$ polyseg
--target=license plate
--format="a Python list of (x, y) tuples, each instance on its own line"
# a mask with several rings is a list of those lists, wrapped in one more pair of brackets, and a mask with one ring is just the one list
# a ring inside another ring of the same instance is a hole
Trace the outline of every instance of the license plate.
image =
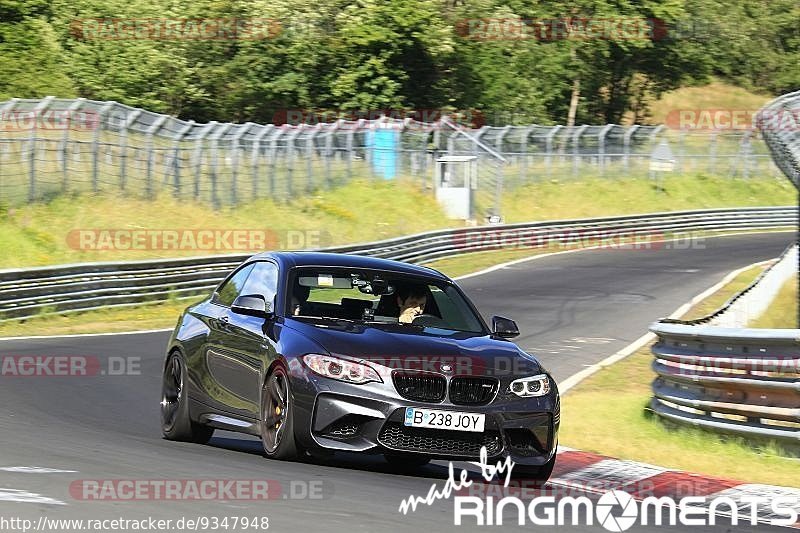
[(405, 413), (404, 426), (441, 429), (459, 431), (484, 432), (485, 414), (480, 414), (415, 408), (407, 407)]

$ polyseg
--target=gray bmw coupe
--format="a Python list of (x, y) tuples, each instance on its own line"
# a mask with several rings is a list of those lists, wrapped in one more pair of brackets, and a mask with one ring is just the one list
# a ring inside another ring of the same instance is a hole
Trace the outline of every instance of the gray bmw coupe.
[(404, 263), (353, 255), (304, 252), (256, 254), (235, 269), (207, 299), (184, 310), (166, 348), (161, 405), (162, 430), (167, 439), (206, 443), (216, 428), (260, 436), (267, 457), (290, 460), (305, 453), (322, 454), (339, 451), (383, 454), (389, 462), (410, 467), (425, 465), (430, 459), (476, 459), (484, 448), (488, 459), (512, 457), (516, 474), (546, 481), (555, 464), (560, 408), (557, 385), (537, 359), (507, 340), (519, 334), (514, 321), (494, 316), (490, 329), (456, 283), (436, 270)]

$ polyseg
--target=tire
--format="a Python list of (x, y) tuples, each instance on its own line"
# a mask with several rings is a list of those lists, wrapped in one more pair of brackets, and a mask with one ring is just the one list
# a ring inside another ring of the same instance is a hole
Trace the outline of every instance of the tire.
[(535, 480), (538, 485), (543, 485), (548, 481), (552, 474), (556, 461), (557, 454), (555, 454), (548, 462), (541, 466), (515, 465), (512, 471), (512, 477), (518, 479), (530, 479)]
[(184, 385), (186, 381), (186, 366), (180, 353), (176, 351), (170, 354), (165, 365), (162, 380), (161, 419), (162, 435), (169, 440), (192, 442), (200, 444), (208, 443), (214, 432), (214, 428), (193, 422), (190, 418), (187, 391)]
[(282, 460), (295, 460), (303, 453), (296, 442), (294, 431), (294, 406), (289, 377), (284, 367), (279, 365), (274, 368), (267, 377), (262, 391), (261, 408), (261, 438), (265, 454), (268, 458)]
[(394, 467), (406, 469), (415, 469), (423, 467), (430, 462), (430, 458), (425, 457), (412, 454), (385, 454), (384, 457), (387, 462)]

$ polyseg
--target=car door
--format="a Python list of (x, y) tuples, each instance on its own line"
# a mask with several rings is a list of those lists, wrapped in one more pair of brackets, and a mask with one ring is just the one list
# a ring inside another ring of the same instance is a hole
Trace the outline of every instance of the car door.
[(250, 412), (244, 401), (229, 385), (241, 379), (237, 376), (241, 370), (231, 357), (228, 346), (231, 342), (230, 307), (235, 299), (241, 294), (247, 279), (254, 268), (255, 263), (249, 263), (236, 271), (216, 290), (208, 306), (205, 318), (208, 328), (206, 342), (203, 348), (203, 365), (205, 369), (199, 384), (206, 403), (219, 410), (237, 414)]
[[(275, 342), (267, 335), (272, 322), (263, 318), (236, 313), (228, 306), (225, 312), (225, 329), (214, 346), (210, 348), (209, 365), (219, 386), (230, 393), (227, 397), (229, 403), (227, 410), (239, 416), (254, 419), (260, 415), (260, 395), (265, 370), (277, 354)], [(278, 268), (275, 263), (268, 261), (258, 261), (254, 266), (239, 293), (241, 295), (259, 295), (263, 296), (269, 308), (273, 310), (278, 282)]]

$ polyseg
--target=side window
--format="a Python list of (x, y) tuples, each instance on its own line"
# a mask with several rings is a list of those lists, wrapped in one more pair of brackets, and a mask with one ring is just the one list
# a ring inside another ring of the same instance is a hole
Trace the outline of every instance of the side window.
[(238, 271), (230, 278), (217, 290), (217, 294), (213, 301), (218, 304), (223, 306), (230, 307), (237, 296), (239, 295), (248, 277), (254, 266), (253, 263), (242, 268)]
[(263, 296), (268, 304), (274, 306), (274, 299), (277, 292), (278, 282), (278, 268), (274, 263), (264, 261), (255, 263), (255, 267), (247, 279), (241, 292), (243, 295), (258, 294)]

